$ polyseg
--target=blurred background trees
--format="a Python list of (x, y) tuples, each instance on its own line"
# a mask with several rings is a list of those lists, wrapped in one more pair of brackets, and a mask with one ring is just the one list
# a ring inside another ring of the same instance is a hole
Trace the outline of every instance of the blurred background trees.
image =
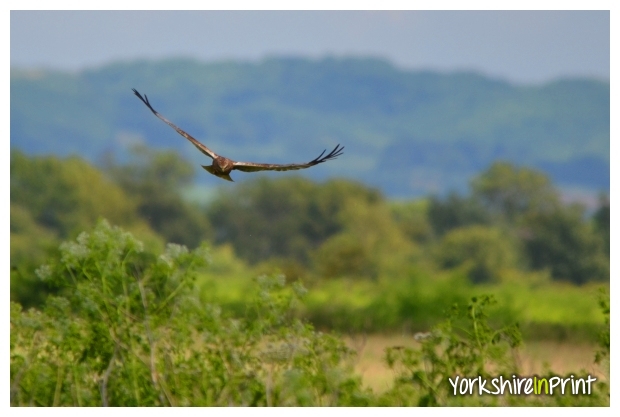
[(54, 251), (62, 240), (72, 237), (94, 225), (98, 218), (104, 218), (135, 233), (149, 245), (161, 246), (163, 242), (160, 236), (155, 233), (137, 211), (138, 201), (123, 190), (121, 186), (110, 179), (100, 170), (81, 159), (76, 157), (61, 159), (53, 156), (41, 157), (30, 157), (18, 151), (11, 152), (10, 174), (11, 211), (10, 224), (11, 254), (11, 297), (27, 305), (40, 304), (45, 294), (45, 285), (33, 275), (33, 270), (45, 261), (46, 254)]
[(219, 152), (239, 160), (285, 162), (294, 156), (301, 161), (338, 142), (346, 145), (346, 157), (333, 164), (324, 164), (320, 170), (309, 170), (302, 175), (318, 180), (328, 177), (345, 177), (377, 187), (389, 198), (423, 197), (431, 192), (454, 189), (464, 194), (469, 180), (497, 160), (508, 160), (541, 169), (561, 187), (580, 187), (593, 191), (609, 189), (610, 88), (608, 81), (589, 79), (564, 79), (536, 85), (521, 85), (471, 72), (414, 71), (398, 67), (383, 59), (358, 57), (328, 57), (313, 59), (298, 57), (273, 57), (253, 62), (202, 62), (190, 59), (118, 62), (73, 73), (11, 70), (11, 147), (37, 154), (52, 153), (63, 156), (76, 153), (94, 162), (105, 152), (124, 153), (128, 142), (142, 141), (151, 148), (173, 147), (197, 164), (202, 158), (195, 148), (158, 120), (130, 93), (133, 87), (148, 95), (156, 109), (172, 121)]
[(111, 179), (121, 187), (125, 193), (133, 198), (136, 203), (136, 209), (137, 215), (146, 221), (153, 230), (163, 237), (166, 242), (171, 242), (185, 245), (192, 248), (199, 246), (202, 241), (208, 240), (212, 232), (208, 219), (204, 216), (196, 205), (184, 200), (181, 195), (182, 188), (190, 184), (195, 174), (193, 167), (181, 158), (177, 153), (170, 151), (154, 151), (145, 146), (137, 146), (132, 148), (132, 156), (131, 163), (123, 164), (116, 163), (112, 157), (106, 158), (105, 169)]
[[(453, 300), (462, 300), (475, 285), (494, 285), (500, 288), (504, 283), (557, 281), (580, 285), (609, 282), (609, 200), (601, 196), (600, 205), (593, 213), (578, 205), (565, 203), (548, 178), (539, 171), (502, 162), (495, 163), (475, 177), (467, 194), (434, 195), (411, 201), (389, 201), (377, 190), (352, 181), (332, 180), (319, 183), (293, 175), (272, 179), (259, 176), (219, 190), (203, 205), (185, 199), (183, 190), (190, 184), (194, 169), (173, 151), (155, 152), (139, 146), (128, 161), (120, 163), (109, 157), (99, 169), (78, 158), (29, 157), (19, 152), (11, 153), (11, 299), (27, 307), (41, 305), (47, 294), (56, 291), (37, 278), (33, 271), (56, 251), (63, 239), (74, 238), (102, 217), (128, 229), (153, 250), (162, 250), (164, 242), (183, 244), (193, 249), (205, 241), (213, 248), (213, 268), (199, 286), (209, 299), (230, 297), (233, 308), (242, 310), (246, 280), (261, 273), (283, 272), (291, 282), (300, 279), (315, 288), (323, 288), (333, 296), (356, 298), (348, 308), (339, 300), (309, 301), (309, 317), (328, 326), (353, 326), (360, 329), (399, 325), (417, 317), (417, 325), (428, 322), (420, 317), (431, 313), (440, 316)], [(214, 283), (223, 279), (230, 283), (227, 295)]]

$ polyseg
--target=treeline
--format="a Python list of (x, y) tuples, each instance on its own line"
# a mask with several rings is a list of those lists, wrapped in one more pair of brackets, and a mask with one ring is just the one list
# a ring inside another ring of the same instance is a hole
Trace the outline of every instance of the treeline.
[(11, 70), (11, 148), (28, 149), (32, 154), (80, 155), (93, 162), (105, 152), (124, 153), (127, 143), (143, 142), (153, 148), (178, 148), (196, 163), (201, 158), (191, 145), (154, 119), (131, 92), (132, 87), (148, 95), (157, 111), (214, 149), (241, 160), (260, 160), (286, 163), (312, 157), (320, 149), (346, 143), (347, 157), (304, 174), (316, 180), (343, 175), (380, 188), (388, 197), (424, 196), (433, 185), (441, 189), (466, 189), (467, 179), (488, 167), (494, 160), (503, 159), (542, 169), (558, 184), (592, 190), (609, 189), (610, 97), (609, 82), (586, 79), (559, 80), (541, 85), (518, 86), (471, 72), (446, 73), (402, 70), (383, 60), (358, 58), (311, 59), (278, 57), (255, 62), (202, 62), (184, 59), (116, 63), (75, 73)]
[(178, 243), (195, 249), (204, 241), (215, 247), (233, 247), (232, 261), (267, 273), (279, 269), (291, 280), (301, 279), (309, 284), (342, 278), (357, 280), (389, 279), (404, 273), (412, 265), (429, 270), (456, 269), (474, 283), (497, 283), (512, 279), (517, 271), (540, 271), (550, 279), (581, 284), (594, 281), (607, 282), (609, 278), (609, 200), (601, 196), (600, 206), (593, 215), (587, 215), (582, 206), (564, 204), (549, 178), (538, 171), (498, 161), (474, 179), (467, 195), (432, 196), (414, 201), (388, 201), (379, 191), (351, 181), (335, 180), (318, 183), (295, 176), (284, 176), (276, 180), (258, 178), (222, 188), (205, 208), (182, 199), (181, 190), (193, 180), (193, 168), (174, 153), (137, 148), (132, 163), (125, 164), (109, 159), (99, 169), (78, 158), (29, 157), (18, 151), (11, 153), (11, 298), (25, 306), (40, 305), (46, 294), (54, 290), (32, 273), (49, 256), (57, 253), (59, 243), (93, 226), (99, 217), (132, 232), (152, 250), (162, 250), (165, 243)]

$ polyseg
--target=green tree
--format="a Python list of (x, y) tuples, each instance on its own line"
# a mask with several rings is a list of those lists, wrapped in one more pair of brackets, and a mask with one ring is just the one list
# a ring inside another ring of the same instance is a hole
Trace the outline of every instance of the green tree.
[(608, 196), (601, 196), (599, 200), (599, 207), (593, 216), (594, 227), (596, 231), (601, 237), (604, 242), (604, 246), (605, 252), (608, 258), (610, 255), (610, 204)]
[(584, 221), (583, 207), (578, 206), (560, 207), (554, 211), (534, 213), (526, 217), (524, 221), (525, 227), (521, 232), (524, 237), (525, 247), (532, 267), (538, 269), (549, 268), (553, 278), (559, 280), (566, 280), (578, 284), (582, 284), (591, 281), (607, 281), (609, 277), (609, 259), (605, 253), (603, 240), (597, 235), (590, 224)]
[(186, 245), (190, 247), (198, 247), (202, 241), (210, 241), (212, 237), (211, 227), (207, 218), (200, 208), (183, 200), (180, 193), (181, 188), (189, 184), (195, 174), (192, 166), (182, 159), (177, 153), (169, 151), (153, 151), (144, 146), (138, 146), (132, 149), (133, 158), (128, 164), (119, 165), (110, 157), (106, 162), (106, 170), (123, 189), (137, 201), (137, 212), (151, 227), (168, 241)]
[(605, 230), (608, 230), (608, 212), (603, 203), (591, 222), (586, 222), (583, 207), (562, 205), (559, 193), (553, 186), (548, 177), (538, 171), (513, 165), (505, 162), (498, 162), (472, 181), (472, 197), (493, 213), (496, 222), (501, 222), (506, 229), (511, 231), (511, 235), (519, 238), (523, 243), (524, 252), (530, 266), (535, 269), (548, 269), (555, 280), (566, 280), (579, 284), (592, 281), (608, 280), (609, 264), (605, 246)]
[(377, 278), (378, 274), (378, 266), (373, 258), (370, 248), (361, 241), (358, 237), (351, 233), (340, 233), (333, 236), (321, 245), (317, 252), (315, 260), (320, 277), (334, 278), (339, 277), (348, 277)]
[(380, 274), (390, 275), (401, 274), (403, 270), (403, 265), (408, 265), (415, 259), (418, 252), (418, 245), (408, 239), (393, 217), (390, 207), (382, 201), (368, 202), (362, 204), (357, 200), (351, 200), (344, 204), (338, 215), (343, 230), (331, 237), (320, 246), (314, 257), (316, 267), (322, 277), (334, 277), (343, 276), (369, 278), (377, 279)]
[(427, 243), (432, 239), (433, 233), (433, 226), (430, 221), (429, 217), (432, 210), (429, 208), (433, 199), (421, 199), (419, 200), (400, 202), (390, 202), (390, 208), (394, 220), (402, 232), (411, 240), (420, 243)]
[(471, 197), (462, 197), (455, 193), (451, 193), (443, 200), (435, 196), (431, 197), (428, 206), (427, 215), (432, 228), (437, 236), (441, 236), (450, 230), (460, 227), (477, 224), (489, 224), (491, 220), (489, 213), (478, 200)]
[(290, 258), (308, 266), (311, 260), (311, 253), (330, 237), (343, 230), (344, 226), (341, 213), (346, 205), (367, 205), (382, 199), (378, 192), (353, 182), (333, 180), (320, 185), (300, 177), (287, 177), (274, 180), (260, 178), (241, 183), (233, 189), (222, 191), (208, 208), (209, 219), (214, 228), (216, 243), (230, 242), (239, 256), (253, 264), (273, 257)]
[(560, 203), (559, 194), (547, 176), (540, 172), (529, 168), (515, 166), (507, 162), (496, 162), (487, 170), (474, 179), (471, 185), (473, 198), (480, 202), (495, 215), (512, 222), (516, 221), (518, 217), (527, 213), (538, 212), (544, 212), (555, 209)]
[(140, 219), (136, 211), (137, 202), (95, 168), (80, 158), (72, 157), (63, 160), (53, 156), (39, 157), (29, 157), (18, 151), (13, 151), (11, 155), (10, 189), (12, 203), (21, 207), (26, 207), (37, 223), (64, 239), (93, 225), (99, 217), (105, 217), (117, 224), (125, 226), (139, 225)]
[(517, 244), (504, 232), (496, 227), (475, 225), (454, 229), (447, 233), (440, 241), (435, 253), (435, 259), (440, 266), (446, 268), (463, 268), (467, 273), (471, 281), (475, 283), (488, 282), (498, 282), (502, 271), (517, 267), (519, 260), (519, 252)]

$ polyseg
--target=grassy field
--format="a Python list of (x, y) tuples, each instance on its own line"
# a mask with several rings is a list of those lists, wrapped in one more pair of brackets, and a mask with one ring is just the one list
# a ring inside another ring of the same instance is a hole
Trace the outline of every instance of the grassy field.
[[(413, 277), (390, 279), (354, 281), (343, 279), (320, 282), (310, 286), (300, 312), (322, 330), (344, 334), (347, 345), (358, 353), (354, 365), (356, 374), (361, 376), (364, 385), (377, 393), (389, 389), (394, 380), (394, 371), (388, 368), (384, 361), (385, 349), (394, 346), (417, 347), (413, 335), (418, 331), (427, 331), (435, 324), (445, 319), (445, 313), (453, 302), (461, 302), (480, 294), (492, 294), (498, 302), (490, 311), (490, 320), (496, 326), (519, 322), (525, 343), (513, 353), (522, 375), (538, 375), (548, 372), (559, 375), (587, 373), (607, 381), (607, 375), (602, 367), (594, 363), (598, 334), (604, 326), (604, 318), (596, 298), (601, 285), (578, 286), (548, 281), (538, 276), (515, 276), (514, 280), (494, 285), (470, 285), (454, 275), (440, 274), (432, 277), (423, 273)], [(251, 276), (256, 271), (229, 270), (224, 254), (219, 254), (220, 263), (199, 281), (199, 287), (211, 301), (242, 313), (246, 312), (247, 301), (254, 291)], [(369, 324), (369, 331), (359, 331)]]
[[(594, 356), (598, 346), (593, 343), (587, 343), (548, 341), (527, 342), (515, 352), (521, 371), (522, 375), (537, 375), (549, 370), (554, 374), (563, 375), (573, 372), (580, 374), (586, 373), (606, 379), (605, 373), (601, 366), (594, 364)], [(401, 346), (414, 347), (418, 345), (411, 335), (397, 334), (388, 335), (373, 334), (349, 336), (345, 338), (349, 347), (355, 350), (358, 354), (355, 365), (355, 372), (362, 377), (363, 384), (377, 392), (387, 390), (391, 385), (394, 379), (394, 372), (388, 368), (383, 360), (385, 349), (392, 346)]]
[[(398, 277), (382, 277), (376, 281), (368, 280), (335, 279), (316, 282), (311, 281), (299, 313), (321, 330), (335, 330), (344, 334), (358, 333), (377, 334), (411, 334), (421, 331), (425, 331), (445, 318), (447, 313), (454, 304), (465, 305), (471, 297), (486, 294), (493, 295), (498, 303), (489, 311), (490, 322), (499, 325), (518, 323), (526, 341), (551, 341), (577, 343), (595, 343), (604, 324), (604, 318), (598, 304), (598, 292), (602, 284), (595, 284), (579, 286), (551, 281), (535, 274), (517, 274), (506, 282), (490, 285), (472, 285), (456, 272), (445, 272), (433, 273), (421, 271), (413, 271)], [(231, 251), (221, 249), (212, 258), (217, 261), (197, 281), (198, 289), (206, 301), (218, 304), (236, 314), (245, 314), (248, 303), (255, 295), (254, 279), (260, 272), (244, 268), (233, 262)]]

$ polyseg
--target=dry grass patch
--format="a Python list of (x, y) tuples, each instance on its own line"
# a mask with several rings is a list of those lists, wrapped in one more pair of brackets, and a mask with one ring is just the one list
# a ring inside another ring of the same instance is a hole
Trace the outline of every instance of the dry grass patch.
[[(602, 367), (594, 363), (594, 356), (598, 346), (594, 343), (587, 343), (548, 341), (533, 341), (527, 342), (517, 351), (517, 361), (524, 375), (542, 374), (548, 369), (555, 374), (562, 375), (572, 372), (580, 372), (584, 370), (589, 374), (605, 378)], [(386, 335), (378, 334), (370, 335), (356, 335), (344, 337), (347, 345), (358, 353), (357, 360), (355, 364), (355, 372), (362, 377), (363, 385), (377, 392), (382, 392), (388, 389), (391, 385), (395, 376), (393, 371), (388, 368), (383, 359), (386, 348), (394, 346), (416, 347), (420, 344), (415, 341), (413, 335), (403, 334)]]

